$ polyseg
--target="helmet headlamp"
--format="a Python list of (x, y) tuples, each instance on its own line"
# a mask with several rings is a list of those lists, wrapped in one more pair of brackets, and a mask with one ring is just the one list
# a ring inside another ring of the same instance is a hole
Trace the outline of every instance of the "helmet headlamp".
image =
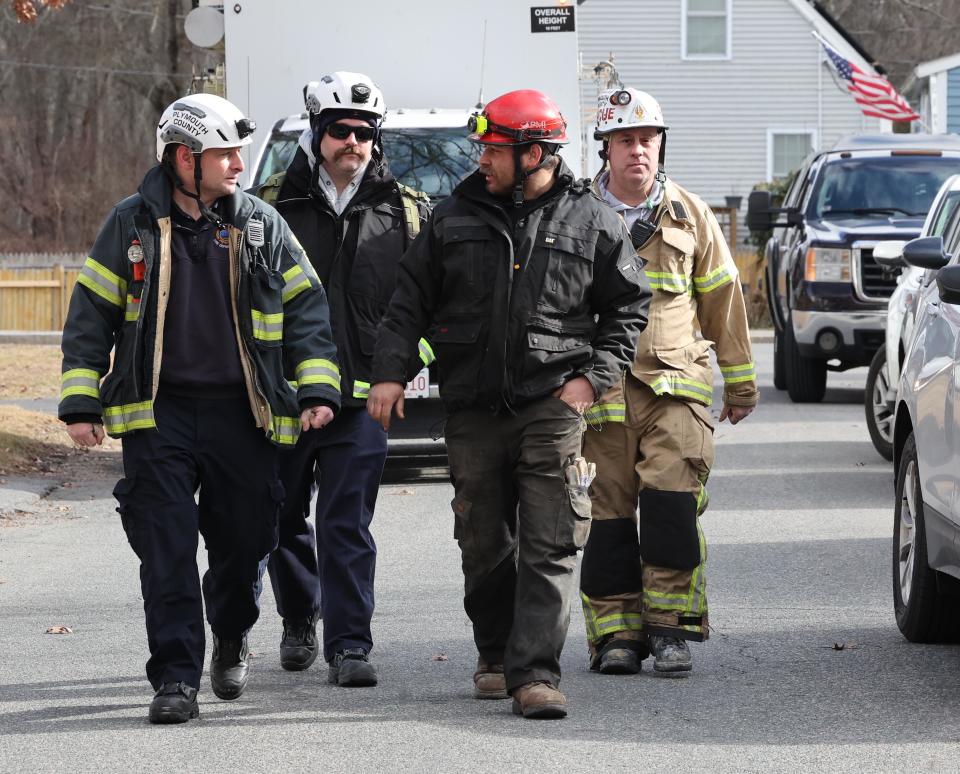
[(611, 104), (615, 105), (624, 106), (629, 104), (631, 100), (631, 96), (629, 92), (625, 90), (620, 90), (613, 93), (610, 98)]

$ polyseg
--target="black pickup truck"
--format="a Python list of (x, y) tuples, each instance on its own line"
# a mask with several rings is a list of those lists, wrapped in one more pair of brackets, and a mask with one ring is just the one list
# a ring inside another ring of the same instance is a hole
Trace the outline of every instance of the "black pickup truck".
[(753, 232), (772, 232), (765, 246), (767, 296), (774, 328), (774, 382), (777, 389), (786, 389), (793, 402), (820, 402), (824, 397), (827, 370), (840, 371), (869, 364), (876, 350), (883, 346), (887, 302), (896, 285), (896, 274), (886, 273), (871, 257), (876, 243), (887, 240), (908, 240), (918, 236), (929, 208), (944, 179), (960, 171), (960, 137), (953, 135), (891, 134), (842, 138), (833, 149), (814, 153), (803, 162), (780, 207), (774, 207), (770, 191), (753, 191), (748, 200), (747, 226)]

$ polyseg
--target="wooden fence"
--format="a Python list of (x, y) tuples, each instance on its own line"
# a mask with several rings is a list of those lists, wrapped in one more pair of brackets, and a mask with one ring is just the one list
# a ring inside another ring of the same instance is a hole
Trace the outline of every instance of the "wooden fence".
[(48, 268), (0, 268), (0, 330), (45, 331), (58, 331), (62, 329), (73, 287), (79, 274), (79, 268), (66, 268), (61, 264)]

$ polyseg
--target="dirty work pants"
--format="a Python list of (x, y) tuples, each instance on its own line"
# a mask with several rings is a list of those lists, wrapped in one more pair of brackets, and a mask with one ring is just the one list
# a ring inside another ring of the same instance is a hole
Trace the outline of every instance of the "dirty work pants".
[[(322, 598), (324, 658), (331, 661), (337, 651), (350, 648), (372, 649), (371, 621), (374, 609), (374, 586), (376, 547), (370, 528), (387, 451), (387, 436), (380, 425), (368, 415), (365, 407), (344, 407), (327, 427), (302, 433), (295, 450), (281, 454), (281, 477), (288, 496), (281, 511), (279, 545), (270, 557), (268, 569), (279, 613), (285, 619), (307, 618), (320, 612)], [(313, 495), (317, 495), (315, 531), (309, 520)]]
[(597, 464), (597, 475), (590, 489), (594, 522), (581, 567), (581, 594), (591, 652), (606, 638), (638, 642), (637, 650), (645, 651), (645, 634), (656, 634), (700, 641), (708, 637), (705, 567), (707, 553), (698, 518), (707, 505), (705, 485), (714, 460), (713, 428), (708, 410), (704, 405), (666, 395), (657, 396), (649, 387), (628, 373), (624, 380), (625, 421), (588, 425), (584, 439), (584, 458)]
[[(250, 629), (258, 619), (260, 584), (259, 564), (276, 545), (278, 513), (283, 494), (277, 467), (278, 451), (255, 425), (247, 396), (217, 399), (175, 397), (160, 391), (154, 403), (155, 429), (137, 430), (122, 439), (124, 475), (114, 489), (127, 539), (140, 560), (140, 575), (150, 656), (145, 669), (155, 690), (164, 683), (180, 681), (199, 689), (205, 646), (203, 602), (212, 631), (223, 638), (236, 638)], [(197, 565), (198, 533), (204, 537), (209, 566), (201, 586)], [(199, 503), (194, 499), (199, 488)]]
[(454, 535), (461, 547), (465, 589), (464, 605), (473, 625), (475, 642), (480, 656), (490, 663), (504, 665), (508, 691), (532, 681), (545, 681), (557, 687), (561, 678), (559, 661), (569, 622), (569, 614), (577, 552), (584, 544), (590, 528), (590, 502), (585, 488), (566, 484), (565, 470), (580, 453), (584, 422), (582, 417), (561, 400), (549, 396), (516, 409), (516, 415), (474, 408), (453, 413), (447, 420), (445, 433), (454, 490)]

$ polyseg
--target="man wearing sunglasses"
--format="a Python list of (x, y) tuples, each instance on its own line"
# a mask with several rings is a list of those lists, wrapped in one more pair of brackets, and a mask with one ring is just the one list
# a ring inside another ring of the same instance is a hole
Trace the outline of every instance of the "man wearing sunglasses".
[(368, 410), (386, 429), (394, 412), (402, 417), (404, 385), (418, 338), (426, 333), (437, 354), (443, 403), (448, 414), (445, 432), (454, 489), (454, 534), (460, 545), (465, 583), (464, 607), (472, 622), (479, 659), (473, 682), (476, 699), (513, 698), (512, 712), (528, 718), (557, 718), (566, 715), (566, 699), (560, 691), (560, 655), (567, 631), (577, 551), (584, 546), (590, 526), (589, 467), (580, 456), (585, 409), (622, 376), (644, 322), (651, 293), (621, 220), (591, 193), (588, 181), (577, 181), (556, 152), (567, 141), (566, 124), (555, 103), (540, 91), (520, 90), (496, 98), (472, 119), (470, 140), (483, 146), (478, 169), (437, 206), (428, 226), (403, 258), (397, 289), (379, 332)]
[[(306, 433), (281, 466), (287, 498), (281, 513), (279, 546), (269, 560), (269, 573), (283, 626), (280, 650), (281, 667), (295, 672), (309, 668), (317, 656), (316, 620), (320, 617), (322, 596), (323, 648), (330, 683), (347, 687), (372, 686), (379, 680), (375, 665), (370, 661), (376, 547), (370, 528), (387, 450), (387, 434), (365, 411), (376, 331), (394, 289), (398, 260), (429, 214), (426, 197), (400, 185), (390, 172), (380, 144), (380, 129), (386, 108), (381, 90), (365, 75), (340, 71), (308, 84), (303, 93), (311, 122), (287, 171), (270, 179), (258, 194), (276, 206), (304, 247), (327, 292), (340, 369), (342, 408), (334, 421), (320, 431)], [(433, 358), (426, 343), (412, 357), (417, 371)], [(309, 521), (313, 494), (317, 495), (315, 528)]]

